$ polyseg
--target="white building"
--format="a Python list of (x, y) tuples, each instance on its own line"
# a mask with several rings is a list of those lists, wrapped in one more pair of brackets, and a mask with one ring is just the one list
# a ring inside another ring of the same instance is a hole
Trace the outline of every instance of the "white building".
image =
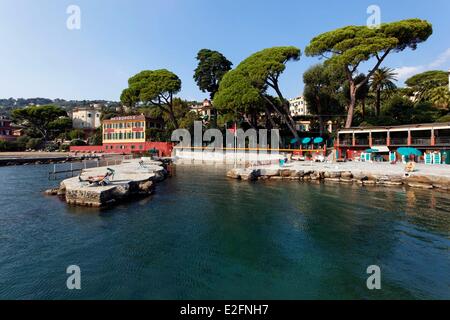
[(289, 100), (291, 116), (295, 117), (296, 116), (305, 116), (310, 115), (306, 102), (303, 96), (300, 96)]
[(206, 99), (205, 99), (202, 104), (194, 105), (190, 106), (190, 110), (195, 112), (201, 116), (208, 120), (210, 120), (212, 115), (212, 105), (210, 100)]
[(80, 107), (76, 108), (72, 111), (71, 116), (73, 124), (73, 128), (78, 129), (95, 129), (101, 126), (101, 105), (94, 105), (92, 106), (84, 107)]

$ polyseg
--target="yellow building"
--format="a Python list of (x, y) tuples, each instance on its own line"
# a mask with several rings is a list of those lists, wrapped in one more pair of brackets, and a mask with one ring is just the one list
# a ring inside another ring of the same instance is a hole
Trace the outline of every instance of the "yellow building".
[(145, 142), (146, 140), (145, 134), (146, 124), (146, 118), (142, 115), (134, 116), (118, 117), (103, 121), (103, 143), (124, 143)]

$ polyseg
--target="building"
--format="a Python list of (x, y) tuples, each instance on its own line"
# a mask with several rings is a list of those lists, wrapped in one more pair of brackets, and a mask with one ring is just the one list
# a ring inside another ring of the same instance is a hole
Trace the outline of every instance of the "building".
[(358, 157), (360, 153), (370, 148), (375, 149), (380, 153), (386, 154), (390, 152), (394, 152), (401, 147), (413, 147), (424, 152), (429, 152), (440, 151), (450, 149), (450, 123), (433, 123), (431, 124), (416, 124), (396, 126), (385, 126), (358, 128), (343, 129), (338, 131), (335, 146), (338, 152), (338, 158), (343, 158), (350, 159)]
[(101, 105), (95, 105), (84, 107), (78, 107), (73, 110), (70, 114), (73, 124), (73, 129), (93, 130), (101, 126)]
[(11, 125), (12, 122), (13, 121), (4, 116), (0, 116), (0, 141), (14, 141), (17, 137), (17, 135), (15, 135), (16, 128)]
[(149, 150), (147, 142), (146, 131), (148, 129), (164, 129), (164, 124), (162, 119), (153, 119), (146, 117), (143, 115), (134, 115), (132, 116), (116, 117), (108, 120), (104, 120), (102, 124), (103, 128), (103, 146), (106, 151), (125, 153), (138, 152), (143, 152)]
[(303, 96), (300, 96), (289, 100), (290, 108), (290, 112), (292, 117), (305, 116), (306, 116), (310, 115), (306, 102)]
[(204, 121), (209, 121), (214, 114), (214, 112), (211, 101), (207, 99), (205, 99), (201, 104), (195, 105), (190, 106), (190, 110), (197, 113)]

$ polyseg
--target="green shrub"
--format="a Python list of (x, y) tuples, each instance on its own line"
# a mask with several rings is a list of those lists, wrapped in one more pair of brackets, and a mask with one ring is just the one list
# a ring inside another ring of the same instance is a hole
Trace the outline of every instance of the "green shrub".
[(44, 143), (43, 139), (39, 138), (32, 138), (28, 140), (26, 144), (26, 149), (30, 149), (37, 150), (41, 148), (44, 144)]
[(74, 139), (76, 140), (72, 140), (70, 144), (70, 146), (86, 146), (86, 142), (82, 140), (78, 139)]

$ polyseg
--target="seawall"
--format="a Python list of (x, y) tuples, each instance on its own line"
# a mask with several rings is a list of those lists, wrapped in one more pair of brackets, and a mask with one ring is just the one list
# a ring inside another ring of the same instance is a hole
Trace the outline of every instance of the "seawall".
[(436, 168), (419, 166), (417, 171), (410, 173), (404, 172), (404, 165), (377, 164), (367, 165), (360, 165), (355, 163), (350, 165), (330, 164), (291, 164), (284, 167), (276, 166), (263, 166), (247, 168), (235, 168), (228, 171), (226, 175), (230, 178), (248, 181), (265, 180), (315, 181), (322, 181), (328, 183), (358, 184), (362, 186), (405, 186), (414, 188), (429, 189), (437, 189), (445, 191), (450, 190), (450, 168), (446, 166)]

